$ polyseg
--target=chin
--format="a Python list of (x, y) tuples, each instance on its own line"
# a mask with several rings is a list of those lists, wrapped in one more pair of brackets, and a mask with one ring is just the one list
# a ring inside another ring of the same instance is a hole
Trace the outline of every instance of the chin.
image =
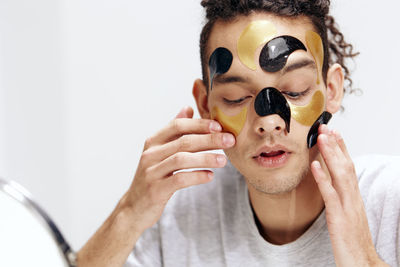
[(309, 164), (307, 160), (297, 161), (293, 158), (291, 162), (282, 168), (272, 169), (262, 168), (243, 159), (234, 158), (230, 158), (232, 164), (244, 177), (248, 186), (253, 188), (260, 193), (269, 194), (282, 194), (290, 192), (295, 189), (299, 185), (309, 172)]
[(290, 192), (294, 190), (301, 182), (303, 178), (303, 174), (298, 176), (282, 177), (275, 177), (275, 176), (259, 178), (245, 178), (249, 188), (250, 186), (258, 192), (265, 194), (270, 194), (274, 195), (279, 194), (285, 194)]

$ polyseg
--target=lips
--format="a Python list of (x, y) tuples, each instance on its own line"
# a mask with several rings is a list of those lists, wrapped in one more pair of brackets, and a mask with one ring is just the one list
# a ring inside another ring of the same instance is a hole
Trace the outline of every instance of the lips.
[(286, 148), (282, 146), (278, 146), (270, 147), (265, 146), (261, 148), (260, 148), (257, 153), (253, 158), (257, 163), (263, 167), (270, 168), (276, 168), (281, 167), (286, 164), (287, 161), (291, 153)]

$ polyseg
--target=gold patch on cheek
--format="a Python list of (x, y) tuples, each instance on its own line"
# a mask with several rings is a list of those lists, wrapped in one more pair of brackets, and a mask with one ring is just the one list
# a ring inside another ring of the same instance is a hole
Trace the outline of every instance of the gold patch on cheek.
[(271, 39), (276, 34), (276, 30), (275, 26), (271, 22), (264, 20), (258, 20), (250, 23), (243, 31), (238, 40), (237, 46), (239, 59), (240, 59), (242, 63), (252, 70), (256, 70), (257, 65), (254, 61), (254, 57), (255, 51), (261, 44), (265, 43)]
[(212, 110), (211, 117), (219, 122), (223, 128), (224, 131), (230, 132), (234, 134), (236, 136), (238, 136), (244, 126), (246, 120), (247, 112), (247, 107), (243, 108), (239, 114), (234, 116), (228, 116), (223, 113), (219, 108), (215, 106)]
[(322, 69), (324, 56), (323, 45), (321, 38), (316, 32), (311, 31), (307, 31), (306, 34), (306, 42), (307, 46), (309, 49), (317, 65), (317, 75), (318, 73), (317, 80), (317, 84), (321, 83), (320, 82), (320, 77), (322, 74)]
[(324, 96), (322, 92), (318, 90), (314, 94), (309, 104), (304, 106), (298, 106), (294, 105), (289, 102), (290, 107), (291, 111), (291, 116), (297, 121), (301, 124), (306, 125), (304, 126), (309, 126), (313, 125), (313, 124), (321, 114), (324, 108)]

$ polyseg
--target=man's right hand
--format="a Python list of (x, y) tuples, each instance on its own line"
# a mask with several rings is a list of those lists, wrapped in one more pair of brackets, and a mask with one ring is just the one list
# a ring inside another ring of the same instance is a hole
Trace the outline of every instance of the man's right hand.
[(190, 108), (184, 108), (170, 124), (155, 135), (147, 140), (132, 184), (110, 216), (78, 253), (78, 263), (79, 267), (90, 266), (103, 267), (122, 266), (144, 230), (152, 226), (160, 217), (168, 200), (177, 190), (194, 185), (202, 184), (211, 181), (213, 173), (207, 170), (197, 170), (190, 172), (177, 172), (177, 171), (194, 168), (214, 168), (223, 167), (227, 161), (224, 155), (212, 153), (195, 153), (203, 151), (228, 148), (234, 146), (235, 140), (232, 134), (221, 132), (221, 127), (216, 121), (204, 119), (192, 119), (194, 111)]
[(188, 172), (177, 172), (177, 171), (194, 168), (217, 168), (225, 166), (227, 161), (225, 155), (212, 153), (195, 153), (203, 151), (229, 148), (235, 144), (235, 139), (233, 135), (229, 133), (221, 133), (222, 129), (220, 124), (214, 120), (202, 119), (192, 119), (193, 115), (193, 110), (189, 107), (183, 109), (173, 121), (155, 135), (147, 139), (145, 143), (143, 152), (132, 184), (121, 203), (130, 211), (135, 219), (135, 230), (141, 233), (147, 228), (151, 227), (160, 217), (167, 202), (176, 191), (180, 189), (195, 185), (207, 183), (213, 178), (213, 173), (208, 170), (196, 170)]

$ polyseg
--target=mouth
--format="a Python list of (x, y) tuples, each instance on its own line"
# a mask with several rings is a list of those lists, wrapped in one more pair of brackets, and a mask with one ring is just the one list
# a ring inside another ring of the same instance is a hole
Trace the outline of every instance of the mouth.
[(266, 153), (267, 152), (263, 152), (258, 156), (263, 157), (268, 157), (266, 158), (276, 157), (281, 155), (285, 153), (286, 153), (286, 152), (282, 150), (277, 150), (279, 151), (273, 151)]
[(284, 148), (269, 148), (265, 147), (261, 149), (259, 153), (254, 156), (253, 157), (253, 158), (257, 163), (263, 167), (270, 168), (276, 168), (284, 166), (288, 160), (289, 157), (291, 153), (289, 152)]

